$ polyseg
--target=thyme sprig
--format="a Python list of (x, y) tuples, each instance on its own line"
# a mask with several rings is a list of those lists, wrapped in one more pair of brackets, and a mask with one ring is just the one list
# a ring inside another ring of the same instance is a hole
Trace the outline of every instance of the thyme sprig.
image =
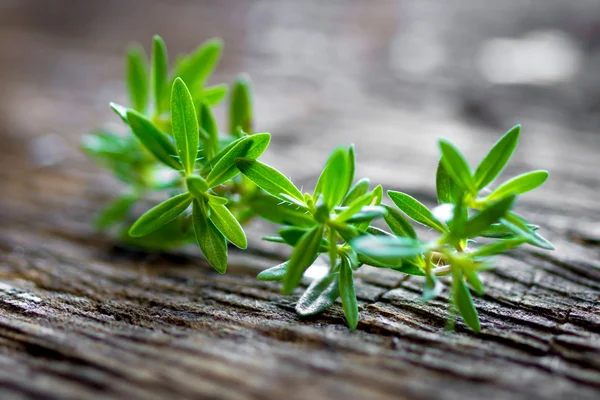
[[(359, 311), (353, 276), (363, 265), (394, 270), (400, 273), (424, 277), (423, 301), (433, 299), (443, 291), (442, 275), (450, 278), (450, 308), (452, 315), (459, 314), (473, 331), (479, 332), (481, 326), (471, 292), (483, 296), (484, 288), (478, 273), (491, 269), (493, 256), (526, 244), (553, 250), (552, 244), (537, 232), (538, 227), (514, 212), (518, 197), (542, 185), (549, 176), (544, 170), (527, 172), (488, 190), (504, 169), (516, 148), (521, 130), (520, 124), (509, 130), (492, 148), (473, 171), (462, 154), (450, 141), (439, 139), (440, 158), (436, 175), (437, 207), (430, 209), (408, 194), (391, 190), (386, 192), (393, 205), (383, 204), (383, 186), (371, 187), (368, 177), (355, 181), (355, 154), (353, 146), (335, 148), (326, 162), (312, 193), (304, 193), (280, 171), (258, 160), (270, 143), (270, 133), (253, 133), (252, 98), (249, 80), (238, 77), (229, 97), (229, 131), (221, 133), (211, 110), (227, 96), (228, 85), (205, 86), (220, 57), (223, 43), (217, 39), (209, 40), (192, 53), (179, 58), (169, 74), (166, 45), (155, 35), (151, 63), (147, 62), (142, 49), (136, 46), (128, 52), (126, 80), (131, 108), (111, 103), (111, 107), (128, 127), (128, 133), (123, 136), (104, 130), (84, 137), (83, 146), (88, 153), (110, 169), (129, 188), (100, 213), (96, 224), (101, 230), (118, 225), (122, 242), (150, 249), (168, 249), (196, 241), (207, 260), (218, 272), (225, 273), (227, 265), (227, 241), (244, 250), (248, 241), (241, 225), (256, 216), (284, 226), (276, 233), (263, 239), (293, 246), (290, 260), (259, 273), (258, 280), (282, 282), (282, 292), (289, 295), (298, 287), (306, 270), (320, 258), (327, 260), (327, 273), (311, 282), (297, 302), (296, 311), (301, 316), (320, 314), (340, 299), (349, 329), (355, 329), (359, 321)], [(133, 205), (156, 191), (168, 198), (133, 220)], [(428, 241), (420, 240), (411, 220), (438, 233), (437, 238)], [(388, 231), (371, 224), (382, 218)]]

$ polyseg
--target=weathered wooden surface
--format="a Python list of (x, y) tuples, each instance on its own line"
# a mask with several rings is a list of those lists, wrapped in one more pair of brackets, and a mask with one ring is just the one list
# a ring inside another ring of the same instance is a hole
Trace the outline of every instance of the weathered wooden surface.
[[(0, 1), (0, 396), (4, 398), (153, 398), (297, 399), (434, 398), (597, 399), (600, 394), (600, 230), (597, 114), (598, 92), (588, 71), (599, 42), (593, 36), (595, 2), (581, 2), (569, 15), (580, 25), (557, 25), (579, 38), (588, 55), (578, 76), (569, 82), (546, 87), (486, 85), (468, 65), (478, 39), (524, 32), (560, 18), (564, 1), (484, 2), (493, 9), (483, 11), (476, 1), (432, 2), (415, 0), (395, 3), (295, 2), (153, 2)], [(193, 247), (168, 255), (148, 255), (121, 249), (108, 237), (94, 233), (89, 224), (95, 210), (121, 188), (109, 176), (92, 165), (76, 150), (80, 134), (107, 121), (119, 122), (106, 107), (108, 100), (122, 100), (121, 51), (131, 38), (147, 42), (155, 31), (164, 35), (173, 54), (189, 49), (208, 36), (223, 36), (227, 47), (219, 77), (229, 79), (238, 71), (250, 71), (256, 84), (259, 128), (273, 132), (273, 144), (265, 158), (308, 186), (334, 144), (356, 142), (360, 175), (432, 202), (437, 136), (449, 137), (468, 153), (479, 157), (506, 128), (519, 121), (525, 126), (522, 142), (508, 173), (548, 167), (552, 178), (545, 187), (523, 199), (518, 209), (544, 228), (544, 232), (557, 246), (556, 252), (521, 251), (499, 258), (497, 271), (483, 275), (488, 293), (476, 301), (482, 320), (482, 332), (475, 336), (459, 323), (456, 334), (444, 333), (445, 296), (424, 306), (418, 301), (420, 282), (386, 271), (362, 270), (356, 285), (362, 314), (357, 332), (347, 332), (339, 305), (320, 316), (302, 321), (292, 311), (296, 296), (280, 296), (277, 284), (256, 282), (255, 273), (283, 258), (287, 249), (262, 243), (257, 238), (274, 228), (255, 223), (249, 252), (233, 251), (227, 276), (211, 272)], [(445, 62), (425, 78), (397, 70), (397, 44), (418, 20), (439, 34), (448, 54)], [(517, 30), (510, 21), (517, 11), (521, 22)]]

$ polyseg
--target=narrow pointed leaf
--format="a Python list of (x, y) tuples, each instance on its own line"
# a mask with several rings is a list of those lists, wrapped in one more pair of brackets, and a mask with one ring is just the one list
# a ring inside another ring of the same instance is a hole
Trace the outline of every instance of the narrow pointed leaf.
[[(499, 223), (490, 225), (487, 229), (480, 233), (480, 236), (490, 238), (504, 239), (508, 239), (515, 238), (516, 234), (512, 231), (507, 228), (503, 225)], [(539, 226), (530, 224), (527, 224), (527, 227), (532, 231), (539, 229)]]
[[(383, 186), (379, 185), (375, 187), (371, 193), (373, 197), (370, 203), (371, 206), (379, 206), (381, 203), (383, 196)], [(372, 221), (372, 218), (371, 220), (367, 220), (363, 222), (361, 222), (356, 225), (357, 229), (361, 232), (365, 232), (367, 230), (370, 225)]]
[(224, 236), (207, 217), (206, 212), (203, 208), (204, 206), (198, 200), (194, 200), (192, 217), (194, 230), (197, 242), (207, 260), (218, 272), (222, 274), (226, 272), (227, 264), (227, 244)]
[(487, 257), (502, 253), (512, 249), (518, 247), (527, 242), (527, 239), (522, 237), (516, 237), (516, 238), (504, 240), (499, 240), (493, 243), (488, 244), (477, 248), (473, 255), (476, 257)]
[(261, 281), (282, 281), (287, 271), (287, 267), (288, 261), (267, 269), (261, 272), (257, 275), (257, 279)]
[(353, 273), (351, 268), (344, 256), (342, 259), (338, 281), (339, 281), (339, 290), (345, 316), (346, 316), (347, 324), (350, 330), (355, 330), (358, 323), (358, 305), (354, 286)]
[(314, 227), (310, 230), (302, 237), (293, 251), (288, 264), (288, 271), (284, 279), (283, 288), (283, 294), (290, 294), (299, 283), (305, 270), (315, 261), (318, 255), (319, 247), (322, 241), (324, 228), (322, 224)]
[(498, 199), (512, 194), (519, 195), (528, 192), (537, 188), (543, 184), (548, 179), (549, 173), (543, 169), (522, 174), (509, 180), (498, 187), (486, 198), (489, 200)]
[(370, 222), (376, 218), (380, 218), (386, 215), (387, 213), (386, 209), (382, 207), (378, 206), (364, 206), (356, 213), (351, 217), (346, 220), (347, 223), (355, 223)]
[(316, 221), (308, 214), (294, 206), (287, 203), (281, 203), (281, 200), (266, 194), (261, 194), (250, 199), (249, 204), (250, 208), (263, 218), (269, 221), (277, 224), (298, 226), (299, 227), (310, 227), (315, 225)]
[(332, 210), (334, 206), (339, 205), (345, 196), (348, 188), (348, 182), (350, 173), (347, 152), (344, 147), (339, 147), (332, 152), (327, 162), (325, 167), (318, 180), (315, 192), (315, 198), (318, 193), (322, 194), (322, 197), (329, 210)]
[(212, 107), (213, 107), (221, 103), (226, 96), (229, 88), (227, 84), (220, 84), (204, 88), (201, 94), (201, 98), (202, 102)]
[(126, 107), (113, 102), (110, 102), (109, 104), (112, 110), (127, 124), (129, 124), (128, 120), (127, 115), (128, 108)]
[(219, 146), (219, 133), (217, 124), (213, 114), (210, 108), (206, 103), (202, 103), (200, 107), (200, 126), (205, 134), (202, 145), (203, 149), (203, 154), (207, 161), (211, 161), (218, 152)]
[(489, 206), (480, 211), (467, 220), (461, 233), (461, 237), (471, 238), (477, 236), (491, 225), (497, 222), (502, 218), (513, 208), (516, 198), (515, 196), (508, 196), (488, 205)]
[(245, 249), (247, 246), (247, 238), (240, 224), (226, 206), (216, 204), (209, 202), (208, 205), (211, 211), (210, 215), (210, 219), (221, 233), (233, 244), (240, 249)]
[(439, 159), (436, 175), (436, 189), (438, 201), (440, 204), (445, 203), (455, 204), (462, 191), (461, 189), (450, 176), (447, 171), (445, 166), (441, 159)]
[(192, 54), (182, 59), (176, 64), (173, 78), (180, 77), (190, 89), (195, 90), (202, 86), (207, 79), (212, 73), (219, 61), (221, 55), (223, 44), (223, 40), (215, 38), (208, 40), (196, 49)]
[(236, 158), (256, 159), (263, 153), (268, 146), (270, 141), (270, 133), (258, 133), (251, 136), (248, 136), (239, 141), (236, 145), (231, 148), (228, 153), (221, 157), (217, 163), (216, 163), (207, 177), (207, 180), (210, 187), (218, 186), (237, 175), (240, 172), (235, 163)]
[(350, 190), (342, 202), (342, 206), (347, 206), (353, 202), (353, 201), (367, 193), (370, 185), (370, 180), (367, 178), (363, 178), (356, 183)]
[(168, 58), (166, 46), (161, 36), (155, 35), (153, 39), (152, 70), (152, 87), (154, 94), (155, 109), (157, 114), (160, 114), (167, 110), (169, 102), (168, 95), (168, 85), (167, 78)]
[(492, 183), (505, 167), (514, 152), (518, 142), (521, 129), (521, 125), (517, 125), (509, 130), (492, 148), (480, 163), (475, 171), (474, 176), (476, 187), (480, 190)]
[(348, 168), (348, 180), (347, 185), (345, 191), (346, 193), (352, 186), (352, 182), (353, 184), (355, 174), (356, 162), (355, 148), (353, 144), (351, 144), (348, 148), (347, 156)]
[(485, 291), (484, 292), (484, 287), (477, 274), (477, 272), (471, 270), (465, 269), (463, 272), (467, 281), (472, 288), (479, 296), (483, 296)]
[(284, 193), (297, 199), (302, 202), (304, 202), (303, 196), (299, 189), (281, 173), (275, 169), (254, 159), (242, 158), (236, 158), (235, 163), (237, 167), (241, 172), (258, 186), (270, 194), (281, 199), (281, 194)]
[(454, 181), (465, 190), (474, 194), (477, 192), (474, 180), (469, 165), (462, 154), (453, 144), (446, 140), (440, 138), (439, 145), (442, 155), (442, 162), (443, 162), (447, 172)]
[(417, 200), (410, 196), (404, 193), (393, 191), (388, 191), (387, 194), (397, 207), (415, 221), (441, 232), (447, 232), (448, 230), (445, 225), (436, 218), (429, 209)]
[(503, 225), (516, 234), (520, 237), (526, 238), (528, 243), (538, 247), (550, 250), (554, 250), (554, 246), (546, 239), (528, 227), (528, 225), (515, 215), (510, 213), (500, 220)]
[(145, 213), (135, 222), (129, 231), (129, 235), (133, 237), (138, 237), (146, 235), (166, 224), (174, 219), (188, 208), (193, 199), (189, 193), (184, 193), (173, 197), (156, 206)]
[(454, 303), (466, 324), (476, 333), (479, 333), (480, 329), (480, 324), (478, 314), (473, 303), (472, 297), (468, 289), (463, 280), (462, 274), (462, 270), (453, 267), (453, 278), (452, 282), (453, 294), (453, 299)]
[(392, 232), (397, 236), (405, 237), (409, 237), (414, 239), (418, 238), (415, 230), (411, 223), (396, 209), (388, 205), (382, 205), (387, 211), (387, 215), (384, 216), (384, 220)]
[(330, 274), (322, 278), (312, 282), (298, 301), (295, 308), (299, 316), (309, 316), (316, 315), (326, 310), (332, 305), (333, 305), (339, 296), (338, 274)]
[(357, 252), (384, 263), (389, 262), (394, 263), (400, 260), (420, 255), (429, 249), (428, 245), (414, 239), (405, 237), (364, 236), (361, 236), (351, 241), (350, 245)]
[(230, 135), (234, 136), (238, 136), (239, 128), (248, 133), (252, 133), (253, 131), (252, 127), (253, 123), (252, 118), (253, 114), (252, 105), (252, 90), (250, 81), (245, 77), (238, 77), (234, 83), (232, 89), (229, 107), (229, 119)]
[(199, 139), (199, 127), (194, 105), (190, 93), (182, 79), (178, 78), (174, 80), (171, 97), (171, 113), (173, 133), (178, 154), (185, 171), (187, 175), (191, 175), (195, 168), (196, 159), (198, 151)]
[(148, 80), (147, 63), (143, 48), (136, 46), (129, 49), (127, 56), (126, 75), (126, 81), (128, 90), (129, 98), (132, 108), (141, 113), (146, 112), (148, 97)]
[(182, 169), (182, 165), (179, 161), (175, 147), (170, 138), (159, 130), (152, 122), (137, 112), (131, 109), (127, 111), (127, 118), (132, 131), (139, 140), (156, 158), (164, 164), (178, 171)]

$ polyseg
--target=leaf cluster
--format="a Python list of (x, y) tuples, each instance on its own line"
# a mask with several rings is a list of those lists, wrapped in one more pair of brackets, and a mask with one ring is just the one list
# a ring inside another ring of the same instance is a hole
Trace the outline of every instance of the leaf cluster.
[[(264, 239), (293, 247), (289, 260), (259, 273), (258, 280), (282, 282), (282, 293), (291, 294), (300, 285), (305, 271), (321, 259), (328, 264), (327, 273), (311, 282), (297, 302), (296, 311), (301, 316), (318, 315), (340, 299), (349, 329), (355, 329), (359, 321), (359, 308), (354, 283), (356, 271), (364, 265), (424, 277), (423, 301), (438, 297), (447, 282), (450, 289), (450, 310), (458, 314), (473, 331), (480, 331), (480, 320), (471, 294), (483, 295), (484, 289), (479, 273), (492, 267), (492, 257), (525, 244), (551, 250), (553, 246), (537, 232), (538, 228), (513, 211), (518, 197), (542, 185), (548, 177), (548, 171), (533, 171), (522, 174), (490, 188), (506, 166), (518, 143), (521, 128), (518, 124), (503, 135), (473, 170), (460, 150), (446, 139), (439, 140), (440, 157), (436, 175), (437, 207), (430, 209), (407, 193), (387, 191), (391, 204), (384, 204), (382, 185), (372, 187), (369, 178), (355, 179), (356, 162), (354, 146), (338, 147), (328, 157), (312, 193), (304, 193), (281, 172), (258, 160), (270, 143), (270, 133), (253, 133), (251, 88), (247, 78), (238, 78), (229, 97), (229, 130), (225, 133), (219, 131), (212, 109), (227, 96), (228, 85), (205, 86), (220, 57), (222, 44), (218, 39), (209, 40), (189, 55), (178, 58), (170, 73), (166, 48), (161, 38), (155, 36), (150, 64), (139, 46), (128, 51), (126, 74), (130, 107), (110, 103), (113, 109), (129, 129), (124, 136), (105, 131), (86, 136), (82, 144), (88, 153), (110, 169), (129, 188), (99, 214), (97, 225), (101, 230), (117, 224), (121, 229), (121, 241), (146, 248), (169, 249), (195, 240), (210, 264), (221, 273), (226, 271), (228, 242), (242, 249), (248, 246), (242, 225), (255, 215), (282, 226), (277, 233)], [(167, 198), (132, 221), (133, 206), (157, 191)], [(413, 222), (438, 233), (434, 240), (420, 240)]]

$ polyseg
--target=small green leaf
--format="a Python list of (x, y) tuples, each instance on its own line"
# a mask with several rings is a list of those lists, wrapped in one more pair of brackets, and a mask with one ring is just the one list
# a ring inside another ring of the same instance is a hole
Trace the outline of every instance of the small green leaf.
[(321, 225), (317, 225), (311, 229), (302, 237), (293, 251), (288, 264), (288, 271), (284, 279), (283, 286), (283, 294), (290, 294), (299, 283), (305, 270), (315, 261), (318, 255), (319, 248), (323, 238), (324, 227)]
[(209, 202), (215, 204), (220, 205), (224, 205), (228, 203), (228, 199), (224, 197), (214, 195), (207, 193), (205, 195), (208, 199)]
[(238, 136), (239, 128), (248, 133), (252, 133), (253, 118), (252, 103), (252, 90), (250, 80), (246, 77), (241, 76), (237, 78), (233, 85), (232, 91), (230, 99), (229, 109), (230, 135), (234, 136)]
[(206, 41), (191, 54), (177, 62), (174, 71), (174, 78), (180, 77), (191, 90), (195, 91), (204, 84), (204, 83), (211, 74), (218, 63), (222, 52), (223, 42), (221, 39), (215, 38)]
[(341, 208), (341, 211), (336, 218), (336, 220), (341, 221), (346, 221), (351, 218), (365, 206), (369, 206), (375, 197), (376, 193), (370, 192), (372, 193), (367, 193), (357, 198), (345, 208)]
[(127, 192), (114, 199), (110, 204), (101, 210), (94, 222), (96, 229), (102, 230), (123, 221), (125, 219), (131, 208), (139, 198), (137, 195)]
[(133, 224), (129, 231), (129, 235), (133, 237), (138, 237), (146, 235), (166, 224), (185, 211), (189, 206), (192, 201), (192, 196), (188, 193), (184, 193), (173, 197), (156, 206), (145, 213)]
[(208, 186), (205, 180), (201, 177), (197, 175), (191, 175), (186, 178), (186, 185), (189, 191), (195, 198), (200, 199), (204, 197), (205, 193), (208, 189)]
[[(291, 246), (295, 247), (301, 239), (308, 231), (309, 229), (304, 228), (292, 227), (286, 227), (279, 230), (278, 232), (281, 237), (283, 241)], [(322, 237), (321, 244), (319, 247), (319, 252), (324, 252), (328, 251), (329, 241)]]
[(245, 137), (230, 149), (228, 153), (222, 156), (212, 169), (207, 177), (207, 180), (210, 187), (214, 187), (219, 185), (234, 177), (240, 172), (235, 163), (236, 158), (256, 159), (261, 155), (268, 146), (270, 139), (270, 133), (259, 133)]
[(509, 211), (513, 208), (516, 198), (515, 196), (508, 196), (490, 204), (485, 209), (481, 210), (476, 214), (469, 218), (464, 225), (463, 231), (461, 232), (460, 237), (472, 238), (478, 235), (494, 223), (498, 222), (499, 219), (504, 217), (508, 211)]
[(366, 221), (370, 223), (373, 219), (378, 218), (384, 217), (387, 213), (385, 208), (378, 206), (364, 206), (356, 213), (351, 217), (346, 220), (347, 223), (361, 223)]
[(294, 206), (287, 203), (282, 204), (281, 200), (266, 194), (260, 194), (252, 197), (249, 201), (250, 208), (263, 218), (268, 221), (278, 224), (286, 225), (290, 225), (302, 227), (310, 227), (315, 225), (316, 221), (308, 214)]
[(168, 109), (169, 99), (167, 76), (168, 62), (168, 58), (166, 46), (161, 36), (155, 35), (153, 39), (152, 70), (152, 86), (154, 93), (154, 97), (156, 114), (161, 114)]
[[(499, 223), (491, 225), (485, 230), (478, 235), (489, 238), (506, 239), (514, 238), (516, 235), (515, 233), (507, 228), (503, 225)], [(526, 224), (528, 228), (533, 231), (539, 229), (539, 226), (530, 224)]]
[(399, 263), (399, 260), (420, 255), (429, 249), (428, 245), (412, 238), (402, 237), (370, 236), (360, 236), (350, 242), (351, 247), (359, 253), (384, 263)]
[(461, 189), (450, 176), (447, 171), (445, 166), (441, 159), (439, 159), (436, 175), (436, 190), (439, 204), (445, 203), (449, 203), (454, 204), (457, 200), (461, 193)]
[(127, 56), (126, 77), (129, 99), (133, 109), (143, 114), (146, 110), (148, 98), (148, 77), (146, 56), (142, 47), (137, 45), (129, 49)]
[(442, 161), (448, 173), (453, 180), (465, 190), (476, 195), (477, 190), (475, 184), (469, 165), (462, 154), (453, 144), (446, 140), (440, 138), (439, 145), (442, 155)]
[(527, 238), (517, 237), (516, 238), (504, 240), (500, 240), (480, 247), (472, 254), (476, 257), (487, 257), (502, 253), (512, 249), (518, 247), (527, 242)]
[(339, 282), (339, 290), (345, 316), (346, 316), (347, 324), (350, 330), (355, 330), (358, 323), (358, 305), (354, 286), (353, 273), (351, 268), (345, 257), (342, 257), (338, 282)]
[(351, 144), (348, 148), (347, 156), (348, 174), (348, 180), (345, 192), (347, 192), (352, 185), (355, 175), (356, 161), (355, 148), (354, 144)]
[(183, 168), (177, 156), (175, 147), (168, 136), (160, 131), (152, 122), (137, 112), (131, 109), (127, 111), (127, 117), (130, 126), (134, 134), (147, 149), (160, 161), (166, 165), (178, 171)]
[(511, 194), (518, 195), (528, 192), (535, 189), (543, 184), (548, 179), (549, 173), (543, 169), (522, 174), (513, 178), (496, 188), (491, 194), (487, 196), (486, 200), (492, 200), (504, 197)]
[(397, 207), (415, 221), (441, 232), (447, 232), (448, 230), (445, 225), (436, 218), (429, 209), (417, 200), (410, 196), (404, 193), (393, 191), (388, 191), (387, 194)]
[(367, 178), (363, 178), (356, 183), (349, 191), (342, 203), (342, 206), (347, 206), (353, 202), (358, 198), (366, 194), (368, 191), (370, 184), (370, 180)]
[(206, 103), (202, 103), (199, 110), (200, 118), (200, 128), (203, 135), (201, 135), (203, 148), (202, 152), (207, 161), (211, 161), (218, 152), (219, 146), (219, 133), (217, 124), (213, 114), (210, 108)]
[(397, 236), (405, 237), (409, 237), (415, 239), (418, 237), (414, 228), (408, 220), (398, 211), (394, 208), (388, 205), (382, 205), (387, 211), (387, 215), (384, 216), (384, 220), (392, 232)]
[(227, 244), (224, 236), (207, 217), (204, 207), (205, 206), (195, 199), (193, 201), (193, 212), (192, 214), (194, 230), (197, 242), (207, 260), (220, 274), (225, 274), (227, 266)]
[(331, 268), (335, 268), (335, 266), (337, 262), (338, 253), (337, 240), (337, 233), (335, 229), (335, 227), (329, 227), (328, 244), (329, 244), (328, 248), (328, 252), (330, 260)]
[(333, 273), (312, 282), (298, 301), (295, 308), (298, 315), (305, 317), (318, 314), (324, 311), (334, 304), (339, 296), (338, 275), (337, 273)]
[[(371, 193), (373, 197), (370, 203), (371, 206), (379, 206), (381, 203), (383, 196), (383, 188), (380, 184), (373, 189)], [(362, 232), (366, 231), (369, 226), (371, 222), (371, 220), (367, 220), (365, 221), (357, 224), (356, 226), (359, 231)]]
[(214, 165), (215, 165), (232, 149), (239, 143), (247, 138), (247, 135), (227, 142), (228, 139), (219, 139), (219, 143), (217, 147), (223, 146), (213, 158), (201, 169), (200, 174), (205, 175), (209, 173)]
[(473, 303), (473, 300), (469, 291), (464, 282), (462, 269), (457, 268), (453, 268), (452, 271), (453, 278), (452, 282), (453, 292), (453, 299), (454, 303), (466, 324), (476, 333), (480, 333), (480, 324), (478, 314)]
[(227, 84), (220, 84), (204, 88), (202, 92), (201, 91), (201, 96), (202, 102), (212, 107), (213, 107), (221, 103), (226, 96), (229, 88)]
[(287, 271), (287, 267), (288, 261), (267, 269), (261, 272), (257, 275), (257, 279), (261, 281), (282, 281)]
[(303, 196), (299, 189), (281, 173), (275, 169), (254, 159), (242, 158), (236, 158), (235, 163), (238, 169), (253, 182), (268, 193), (276, 197), (281, 198), (281, 194), (284, 193), (297, 199), (302, 202), (304, 202)]
[(475, 292), (480, 296), (483, 296), (485, 291), (483, 285), (478, 276), (476, 271), (475, 271), (468, 269), (464, 269), (463, 272), (467, 281)]
[(173, 135), (178, 153), (186, 174), (189, 175), (194, 172), (199, 142), (199, 127), (195, 109), (190, 92), (182, 79), (176, 78), (173, 84), (171, 99), (171, 111)]
[(474, 174), (475, 183), (477, 188), (480, 190), (492, 183), (505, 167), (514, 152), (518, 142), (521, 129), (521, 125), (517, 125), (504, 134), (492, 148), (478, 166)]
[(345, 148), (340, 146), (333, 151), (326, 164), (318, 180), (315, 192), (315, 199), (318, 193), (322, 194), (323, 200), (330, 211), (335, 206), (339, 204), (345, 196), (348, 188), (349, 172), (349, 165), (347, 151)]
[(554, 246), (546, 239), (528, 227), (528, 225), (513, 213), (509, 213), (499, 222), (517, 235), (521, 237), (526, 238), (528, 243), (538, 247), (550, 250), (554, 250)]
[(247, 238), (240, 224), (226, 206), (209, 202), (208, 205), (210, 209), (210, 219), (221, 233), (233, 244), (240, 249), (245, 249), (247, 246)]

